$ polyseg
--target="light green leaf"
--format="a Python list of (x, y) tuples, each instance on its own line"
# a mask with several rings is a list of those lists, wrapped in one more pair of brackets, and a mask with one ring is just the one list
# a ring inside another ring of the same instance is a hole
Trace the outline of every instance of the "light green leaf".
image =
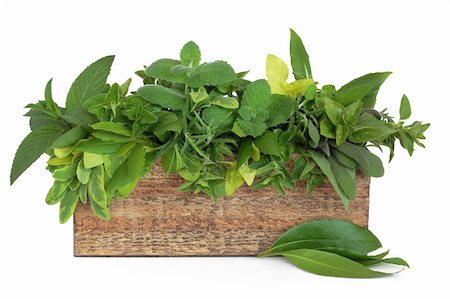
[(337, 125), (336, 130), (336, 143), (338, 146), (345, 142), (347, 138), (349, 130), (348, 126), (346, 125)]
[(400, 110), (399, 111), (401, 120), (405, 120), (409, 118), (411, 115), (411, 108), (409, 100), (406, 95), (403, 95), (402, 99), (401, 100)]
[(239, 173), (242, 177), (248, 186), (250, 186), (252, 185), (255, 178), (256, 173), (256, 169), (250, 168), (247, 163), (245, 163), (239, 167)]
[(73, 83), (68, 93), (66, 101), (66, 106), (67, 110), (69, 110), (76, 107), (80, 107), (85, 100), (95, 95), (102, 93), (113, 62), (114, 60), (114, 56), (107, 56), (98, 60), (87, 67), (77, 78)]
[(146, 68), (145, 73), (146, 75), (153, 78), (165, 80), (170, 82), (181, 83), (186, 83), (186, 74), (183, 73), (179, 74), (175, 74), (171, 72), (172, 67), (180, 64), (180, 61), (172, 59), (159, 59)]
[(189, 93), (189, 94), (191, 98), (194, 103), (199, 103), (209, 98), (209, 95), (204, 87), (203, 86), (199, 88), (198, 91), (194, 91)]
[(334, 125), (337, 125), (342, 124), (342, 114), (344, 113), (345, 109), (344, 107), (337, 102), (328, 98), (326, 99), (325, 100), (325, 111), (328, 117)]
[(86, 152), (84, 152), (83, 157), (84, 167), (87, 169), (93, 168), (103, 164), (103, 160), (102, 155), (94, 153)]
[(222, 107), (228, 109), (235, 109), (239, 108), (239, 103), (237, 99), (233, 97), (215, 97), (211, 102), (211, 104)]
[(94, 168), (93, 167), (88, 184), (88, 192), (90, 200), (95, 202), (98, 206), (103, 207), (107, 207), (107, 198), (105, 188), (104, 173), (104, 169), (102, 165), (100, 165)]
[(198, 46), (195, 42), (191, 41), (190, 41), (184, 45), (180, 53), (180, 58), (181, 64), (182, 64), (186, 66), (191, 66), (195, 67), (199, 65), (201, 58), (201, 54), (200, 50)]
[(88, 140), (83, 140), (78, 143), (74, 148), (74, 150), (77, 150), (82, 152), (86, 152), (98, 154), (102, 154), (115, 153), (122, 147), (122, 144), (118, 144), (113, 142), (108, 142), (96, 139), (90, 139)]
[(290, 31), (291, 35), (290, 40), (290, 47), (291, 67), (292, 65), (294, 75), (296, 79), (308, 79), (312, 78), (311, 65), (310, 67), (309, 56), (306, 51), (301, 39), (295, 31), (291, 29)]
[(187, 80), (187, 84), (192, 87), (210, 86), (214, 86), (223, 85), (231, 82), (236, 79), (236, 75), (234, 70), (229, 64), (224, 61), (214, 61), (216, 62), (206, 63), (199, 65)]
[(345, 107), (359, 101), (362, 101), (369, 93), (371, 89), (369, 84), (366, 85), (359, 85), (352, 88), (345, 89), (343, 90), (339, 90), (336, 95), (335, 100)]
[(15, 155), (10, 174), (10, 183), (13, 184), (16, 179), (32, 164), (41, 156), (64, 131), (63, 127), (53, 124), (47, 124), (39, 127), (28, 134), (19, 146)]
[(275, 94), (284, 95), (289, 95), (289, 84), (286, 82), (288, 78), (289, 74), (289, 70), (287, 64), (282, 60), (275, 55), (269, 54), (266, 60), (266, 75), (269, 86), (270, 84), (271, 93)]
[(281, 158), (281, 149), (280, 144), (279, 144), (277, 135), (272, 131), (265, 131), (261, 136), (257, 137), (254, 141), (254, 143), (262, 153), (266, 154), (280, 156)]
[(67, 222), (73, 214), (78, 203), (79, 198), (78, 191), (78, 190), (74, 191), (68, 190), (65, 193), (65, 194), (60, 203), (60, 210), (59, 215), (60, 223), (63, 224)]
[(114, 122), (97, 122), (99, 123), (92, 124), (91, 127), (95, 130), (100, 130), (108, 132), (110, 132), (125, 136), (132, 136), (132, 133), (128, 126), (122, 123)]
[(87, 184), (83, 184), (79, 187), (78, 192), (79, 190), (79, 198), (82, 203), (85, 204), (87, 203), (88, 197), (87, 192), (88, 194), (88, 186)]
[(241, 103), (241, 107), (248, 106), (255, 110), (260, 109), (267, 109), (270, 105), (272, 100), (271, 97), (271, 90), (269, 85), (266, 80), (260, 79), (262, 80), (257, 80), (248, 85), (244, 91), (243, 98)]
[(327, 118), (323, 118), (320, 122), (320, 134), (328, 138), (336, 139), (336, 130), (334, 124)]
[(79, 181), (83, 184), (87, 184), (89, 180), (90, 175), (92, 170), (91, 168), (88, 169), (84, 167), (83, 161), (80, 160), (77, 167), (76, 172), (77, 177)]
[(94, 213), (96, 215), (101, 219), (104, 220), (110, 220), (110, 212), (108, 207), (99, 205), (94, 201), (90, 199), (90, 203), (91, 209)]
[(106, 142), (121, 143), (127, 143), (132, 142), (136, 139), (135, 138), (128, 136), (123, 135), (105, 131), (96, 131), (91, 134), (91, 135), (98, 139)]
[(186, 102), (185, 96), (180, 91), (158, 85), (144, 85), (137, 90), (137, 94), (151, 103), (158, 105), (164, 108), (169, 108), (173, 110), (182, 110), (185, 108)]
[(69, 181), (73, 179), (76, 175), (77, 168), (77, 164), (72, 164), (57, 169), (53, 171), (53, 178), (57, 181)]
[(143, 145), (141, 144), (137, 144), (133, 151), (131, 153), (129, 157), (127, 162), (128, 168), (128, 179), (132, 182), (137, 182), (139, 179), (143, 169), (145, 162), (145, 150)]

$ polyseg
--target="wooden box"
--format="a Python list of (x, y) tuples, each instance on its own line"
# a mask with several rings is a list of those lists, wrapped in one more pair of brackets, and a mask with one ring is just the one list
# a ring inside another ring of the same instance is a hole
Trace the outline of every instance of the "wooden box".
[(319, 187), (308, 197), (305, 193), (305, 183), (300, 182), (296, 191), (287, 191), (286, 196), (281, 196), (272, 189), (254, 190), (246, 186), (241, 187), (232, 197), (224, 198), (215, 204), (207, 195), (177, 192), (176, 188), (184, 181), (175, 175), (167, 177), (159, 165), (154, 166), (149, 176), (141, 180), (134, 192), (124, 201), (114, 201), (111, 205), (111, 221), (102, 221), (95, 216), (88, 205), (78, 205), (74, 217), (74, 256), (254, 256), (271, 245), (281, 234), (294, 225), (310, 220), (328, 218), (346, 219), (367, 228), (368, 223), (369, 199), (369, 178), (358, 173), (357, 180), (357, 194), (346, 214), (339, 198), (329, 183)]

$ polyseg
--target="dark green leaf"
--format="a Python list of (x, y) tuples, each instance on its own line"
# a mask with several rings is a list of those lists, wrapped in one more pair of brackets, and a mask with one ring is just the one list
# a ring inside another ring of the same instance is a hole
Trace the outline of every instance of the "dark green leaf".
[(364, 174), (370, 177), (382, 177), (384, 174), (384, 169), (383, 164), (379, 157), (372, 153), (368, 150), (367, 149), (363, 149), (362, 151), (365, 155), (370, 165), (366, 168), (360, 165), (359, 168)]
[(44, 126), (41, 126), (29, 133), (21, 143), (15, 155), (11, 170), (10, 177), (10, 183), (13, 184), (16, 179), (33, 163), (39, 158), (64, 131), (63, 127), (53, 124), (49, 124)]
[(357, 162), (361, 168), (363, 168), (368, 169), (370, 165), (366, 154), (364, 151), (364, 148), (347, 142), (344, 143), (339, 146), (332, 142), (329, 142), (330, 145), (349, 157)]
[(308, 79), (312, 78), (311, 65), (310, 67), (309, 57), (301, 40), (297, 33), (291, 29), (290, 32), (291, 33), (290, 40), (290, 49), (291, 63), (293, 70), (294, 75), (296, 79)]
[[(67, 110), (62, 114), (62, 118), (66, 121), (72, 124), (81, 126), (86, 129), (90, 131), (90, 125), (95, 122), (99, 120), (98, 119), (83, 108), (79, 107), (74, 107), (73, 109)], [(87, 102), (86, 100), (85, 103)]]
[(53, 148), (63, 148), (74, 145), (76, 143), (80, 140), (85, 138), (88, 136), (88, 132), (83, 128), (79, 126), (77, 126), (66, 132), (53, 142), (51, 146)]
[(292, 114), (295, 108), (296, 101), (286, 96), (280, 95), (271, 95), (272, 98), (268, 107), (267, 110), (269, 114), (269, 118), (265, 121), (268, 127), (273, 127), (283, 123), (287, 121)]
[(339, 185), (343, 191), (347, 196), (347, 197), (351, 199), (355, 197), (356, 193), (356, 184), (355, 179), (356, 169), (350, 169), (346, 167), (341, 164), (332, 156), (330, 158), (330, 163), (331, 169), (334, 174)]
[(317, 128), (311, 120), (310, 120), (308, 124), (308, 134), (311, 140), (311, 147), (316, 148), (318, 145), (320, 140), (320, 136), (319, 132)]
[(83, 102), (87, 99), (95, 95), (102, 93), (105, 84), (111, 68), (112, 64), (114, 60), (114, 56), (107, 56), (100, 59), (93, 63), (84, 70), (77, 78), (73, 83), (71, 87), (67, 96), (66, 103), (66, 108), (69, 110), (75, 107), (80, 107)]

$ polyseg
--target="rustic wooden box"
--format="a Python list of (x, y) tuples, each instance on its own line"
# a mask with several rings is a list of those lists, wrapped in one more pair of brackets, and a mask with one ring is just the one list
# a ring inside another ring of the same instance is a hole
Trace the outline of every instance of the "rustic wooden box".
[(141, 180), (134, 192), (125, 201), (113, 201), (111, 208), (111, 221), (102, 221), (93, 214), (88, 205), (78, 205), (74, 217), (74, 256), (254, 256), (271, 245), (281, 234), (294, 225), (314, 219), (329, 218), (347, 219), (357, 224), (367, 227), (369, 206), (369, 178), (358, 173), (357, 180), (357, 196), (351, 203), (349, 213), (345, 212), (341, 202), (331, 185), (327, 184), (317, 188), (308, 198), (305, 194), (305, 183), (299, 183), (297, 191), (290, 191), (283, 197), (270, 188), (256, 191), (248, 187), (243, 187), (231, 197), (222, 199), (217, 203), (212, 202), (208, 196), (197, 194), (176, 192), (176, 188), (184, 181), (175, 175), (167, 177), (159, 165), (155, 165), (149, 176)]

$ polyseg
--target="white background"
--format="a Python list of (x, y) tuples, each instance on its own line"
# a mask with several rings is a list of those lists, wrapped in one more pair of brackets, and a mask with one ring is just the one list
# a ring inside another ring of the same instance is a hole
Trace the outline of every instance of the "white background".
[[(0, 88), (1, 153), (0, 158), (0, 298), (234, 298), (445, 298), (449, 298), (449, 142), (450, 101), (449, 86), (449, 4), (425, 1), (421, 3), (397, 2), (364, 3), (360, 2), (252, 3), (233, 2), (204, 4), (191, 2), (181, 3), (106, 2), (81, 1), (77, 3), (1, 1)], [(300, 34), (310, 55), (314, 78), (323, 84), (332, 83), (339, 86), (356, 77), (369, 72), (390, 70), (394, 72), (379, 92), (377, 108), (389, 108), (392, 114), (397, 114), (400, 98), (405, 92), (411, 100), (414, 119), (432, 122), (426, 141), (427, 149), (418, 149), (411, 158), (399, 147), (394, 161), (386, 166), (386, 176), (372, 181), (370, 227), (394, 256), (401, 256), (411, 264), (411, 269), (389, 278), (366, 280), (327, 278), (306, 273), (277, 258), (73, 258), (72, 224), (58, 225), (58, 206), (47, 207), (43, 199), (52, 181), (42, 158), (21, 177), (13, 187), (9, 187), (9, 170), (16, 148), (29, 129), (23, 108), (27, 103), (42, 99), (45, 83), (53, 76), (54, 96), (62, 105), (71, 82), (86, 65), (104, 55), (117, 54), (109, 81), (124, 81), (132, 75), (134, 89), (140, 82), (132, 73), (140, 67), (162, 57), (176, 57), (184, 42), (193, 39), (201, 46), (204, 60), (227, 59), (238, 71), (251, 69), (250, 79), (264, 78), (265, 56), (271, 52), (289, 61), (289, 30), (290, 26)]]

